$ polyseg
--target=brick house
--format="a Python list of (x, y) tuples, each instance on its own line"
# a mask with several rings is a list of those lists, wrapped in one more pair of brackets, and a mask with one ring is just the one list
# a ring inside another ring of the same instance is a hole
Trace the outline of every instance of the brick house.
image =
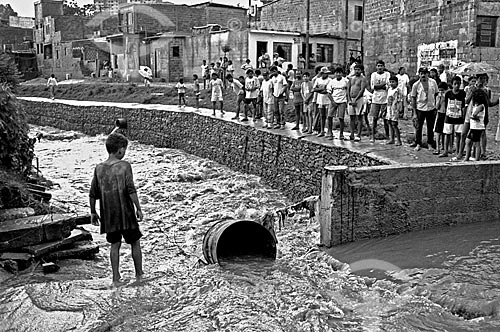
[[(9, 24), (7, 25), (0, 25), (0, 52), (9, 54), (14, 60), (17, 65), (18, 70), (23, 74), (23, 79), (30, 79), (36, 77), (38, 72), (35, 52), (33, 46), (33, 28), (28, 25), (17, 24), (20, 18), (16, 17), (10, 17)], [(28, 18), (25, 22), (29, 22)]]
[(500, 36), (498, 28), (498, 18), (500, 14), (500, 2), (489, 0), (462, 0), (444, 1), (440, 0), (412, 1), (366, 0), (364, 31), (364, 40), (365, 58), (368, 71), (373, 71), (376, 59), (383, 59), (386, 63), (388, 68), (395, 70), (401, 66), (407, 67), (409, 73), (415, 74), (419, 66), (427, 66), (434, 67), (442, 63), (448, 67), (456, 65), (460, 62), (483, 61), (500, 66)]
[[(350, 58), (359, 56), (361, 51), (361, 26), (363, 14), (363, 1), (358, 0), (331, 1), (327, 0), (310, 1), (310, 33), (309, 48), (310, 54), (314, 54), (315, 65), (324, 65), (328, 66), (349, 63)], [(306, 0), (278, 0), (264, 4), (260, 9), (257, 22), (251, 22), (251, 29), (249, 39), (249, 59), (255, 64), (262, 51), (269, 54), (277, 53), (288, 62), (297, 67), (299, 55), (305, 56), (306, 50), (305, 40), (306, 26)]]
[(107, 25), (103, 24), (103, 20), (98, 20), (99, 25), (94, 18), (77, 16), (63, 16), (63, 1), (47, 0), (41, 0), (35, 3), (35, 14), (34, 45), (39, 70), (45, 77), (53, 73), (60, 79), (70, 76), (75, 78), (85, 76), (93, 72), (98, 75), (98, 71), (109, 58), (108, 46), (106, 42), (93, 39), (99, 37), (102, 31), (107, 31)]
[[(204, 3), (191, 6), (166, 4), (139, 5), (135, 4), (125, 5), (120, 8), (118, 16), (122, 33), (106, 37), (110, 44), (112, 68), (122, 77), (130, 79), (139, 79), (138, 68), (143, 65), (151, 67), (154, 78), (163, 78), (169, 81), (176, 81), (181, 77), (190, 78), (193, 73), (198, 73), (203, 58), (209, 63), (214, 62), (223, 56), (222, 47), (226, 44), (236, 51), (235, 66), (240, 65), (246, 58), (246, 47), (240, 46), (247, 41), (247, 33), (243, 34), (239, 31), (231, 32), (226, 27), (230, 18), (236, 18), (247, 24), (246, 9), (225, 5), (209, 3)], [(245, 49), (245, 54), (240, 53)]]

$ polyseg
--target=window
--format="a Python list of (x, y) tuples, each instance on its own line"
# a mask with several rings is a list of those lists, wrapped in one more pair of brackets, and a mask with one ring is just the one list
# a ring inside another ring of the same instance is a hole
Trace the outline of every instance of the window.
[(59, 50), (56, 50), (56, 59), (59, 59)]
[(333, 45), (329, 44), (317, 44), (317, 50), (316, 52), (317, 62), (323, 62), (332, 63), (333, 61)]
[(354, 20), (357, 21), (363, 21), (363, 7), (361, 6), (354, 6)]
[(175, 57), (180, 57), (180, 47), (178, 46), (173, 46), (172, 49), (172, 56)]
[(285, 59), (285, 61), (290, 62), (292, 59), (292, 43), (275, 43), (277, 42), (273, 43), (273, 53), (278, 53), (281, 58)]
[(495, 47), (496, 43), (496, 37), (497, 21), (498, 17), (482, 16), (477, 16), (477, 27), (476, 42), (476, 46)]

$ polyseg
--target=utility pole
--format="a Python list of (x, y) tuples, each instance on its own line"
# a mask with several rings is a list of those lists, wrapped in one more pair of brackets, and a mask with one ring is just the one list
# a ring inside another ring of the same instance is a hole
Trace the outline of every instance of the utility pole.
[(305, 49), (306, 47), (305, 54), (305, 70), (307, 71), (309, 68), (310, 52), (309, 48), (310, 28), (310, 1), (312, 0), (306, 0), (306, 26), (305, 45)]
[(365, 32), (364, 34), (365, 25), (364, 27), (365, 21), (365, 8), (366, 2), (367, 1), (363, 0), (362, 17), (361, 39), (361, 53), (362, 51), (361, 58), (363, 65), (365, 60), (364, 58), (365, 52), (364, 41), (365, 43)]
[(348, 56), (348, 51), (347, 47), (348, 43), (348, 36), (349, 28), (348, 24), (349, 24), (348, 20), (349, 16), (349, 0), (345, 0), (345, 28), (344, 49), (344, 64), (346, 69), (348, 68), (348, 64), (347, 60)]

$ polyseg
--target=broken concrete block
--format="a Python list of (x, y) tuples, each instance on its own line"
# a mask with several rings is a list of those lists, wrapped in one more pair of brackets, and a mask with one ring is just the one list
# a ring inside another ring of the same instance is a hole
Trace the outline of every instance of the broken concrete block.
[(19, 248), (42, 243), (47, 242), (60, 240), (71, 235), (71, 231), (76, 227), (76, 222), (77, 216), (73, 214), (52, 214), (48, 215), (35, 216), (6, 221), (0, 224), (0, 250)]
[(49, 253), (62, 249), (66, 248), (76, 242), (83, 241), (91, 241), (93, 240), (92, 236), (89, 232), (82, 228), (77, 228), (72, 231), (70, 236), (61, 240), (44, 243), (30, 246), (24, 247), (20, 250), (32, 254), (36, 258), (38, 258)]
[(43, 256), (44, 260), (54, 261), (66, 259), (81, 259), (90, 260), (95, 258), (95, 256), (99, 251), (99, 246), (91, 242), (86, 241), (82, 242), (76, 242), (74, 248), (67, 249), (54, 252)]
[(0, 261), (4, 261), (4, 266), (8, 271), (13, 273), (17, 273), (17, 271), (23, 270), (27, 268), (32, 265), (33, 260), (33, 256), (27, 253), (5, 252), (0, 254)]

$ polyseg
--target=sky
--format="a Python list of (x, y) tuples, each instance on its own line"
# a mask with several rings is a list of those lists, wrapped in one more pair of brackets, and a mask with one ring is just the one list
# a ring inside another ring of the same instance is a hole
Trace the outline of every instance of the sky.
[[(10, 4), (13, 9), (17, 12), (19, 16), (34, 17), (34, 0), (0, 0), (0, 4)], [(234, 0), (216, 0), (212, 2), (227, 4), (235, 6), (239, 2), (243, 5), (247, 5), (249, 0), (240, 0), (242, 1)], [(207, 1), (205, 0), (168, 0), (177, 4), (188, 4), (188, 5)], [(77, 0), (77, 3), (80, 5), (91, 4), (95, 2), (92, 0)]]

